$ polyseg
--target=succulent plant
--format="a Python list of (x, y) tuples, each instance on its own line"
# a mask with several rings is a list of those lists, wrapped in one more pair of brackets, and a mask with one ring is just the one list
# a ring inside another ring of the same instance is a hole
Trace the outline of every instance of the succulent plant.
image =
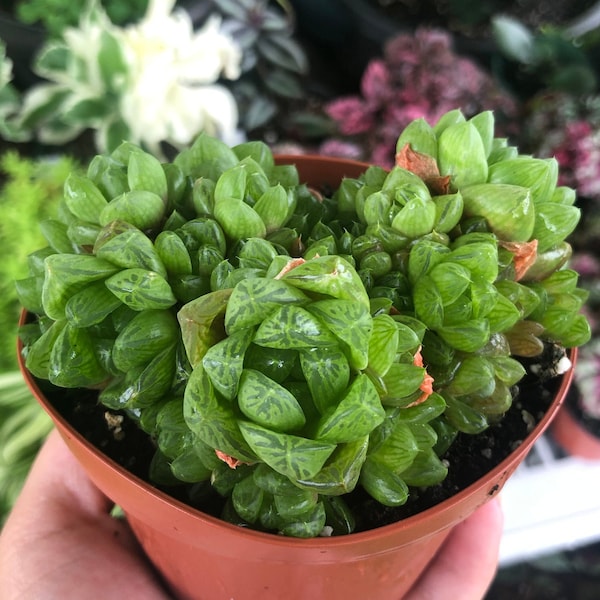
[(151, 436), (157, 447), (151, 473), (160, 481), (179, 480), (214, 489), (226, 499), (223, 518), (257, 528), (301, 537), (351, 532), (354, 518), (343, 497), (359, 485), (384, 506), (405, 504), (412, 489), (442, 482), (448, 469), (442, 457), (459, 432), (475, 435), (502, 418), (525, 371), (517, 357), (540, 354), (544, 341), (577, 347), (589, 338), (589, 325), (580, 311), (587, 294), (577, 287), (577, 273), (565, 267), (571, 253), (566, 239), (580, 219), (573, 190), (557, 186), (557, 161), (520, 155), (505, 139), (494, 138), (493, 113), (484, 111), (469, 120), (453, 109), (431, 127), (423, 119), (412, 122), (399, 136), (396, 166), (389, 171), (371, 165), (359, 178), (344, 178), (334, 193), (308, 188), (293, 165), (278, 165), (263, 142), (249, 142), (231, 148), (204, 134), (166, 165), (129, 142), (91, 162), (86, 176), (72, 175), (65, 184), (63, 205), (57, 218), (43, 223), (49, 246), (30, 256), (30, 276), (17, 284), (23, 306), (38, 318), (23, 327), (24, 357), (31, 373), (58, 386), (98, 388), (99, 401), (111, 411), (123, 411)]

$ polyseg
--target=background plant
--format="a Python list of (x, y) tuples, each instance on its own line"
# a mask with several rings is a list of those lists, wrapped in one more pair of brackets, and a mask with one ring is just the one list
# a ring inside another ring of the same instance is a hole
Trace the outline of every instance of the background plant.
[[(60, 37), (66, 28), (77, 26), (81, 14), (86, 8), (88, 0), (78, 0), (67, 2), (63, 0), (20, 0), (15, 3), (16, 16), (23, 22), (29, 24), (37, 24), (43, 26), (50, 36), (56, 38)], [(126, 24), (137, 20), (143, 16), (148, 6), (148, 0), (134, 0), (126, 2), (120, 2), (116, 0), (101, 0), (101, 4), (112, 22), (119, 25)]]
[(397, 141), (397, 166), (390, 171), (373, 166), (357, 179), (344, 179), (334, 196), (324, 197), (301, 184), (294, 166), (277, 166), (265, 143), (249, 142), (231, 148), (205, 134), (167, 165), (129, 143), (93, 160), (85, 176), (69, 176), (58, 220), (45, 229), (48, 246), (30, 257), (30, 275), (16, 284), (24, 306), (40, 318), (23, 328), (27, 368), (36, 376), (61, 387), (100, 387), (99, 400), (111, 411), (122, 411), (157, 441), (151, 476), (160, 483), (188, 482), (204, 494), (226, 497), (223, 519), (300, 537), (353, 531), (355, 518), (343, 498), (359, 485), (384, 506), (405, 504), (413, 487), (431, 486), (446, 477), (443, 455), (458, 434), (478, 434), (502, 417), (512, 403), (512, 390), (526, 372), (515, 356), (538, 356), (548, 341), (576, 347), (589, 339), (589, 325), (580, 310), (588, 294), (577, 287), (577, 273), (564, 267), (571, 251), (565, 239), (580, 220), (573, 189), (557, 186), (557, 162), (520, 155), (505, 139), (495, 138), (492, 112), (483, 112), (470, 119), (453, 109), (431, 127), (422, 118), (411, 123)]
[(15, 350), (20, 305), (13, 281), (27, 275), (27, 256), (41, 245), (45, 239), (40, 228), (31, 225), (41, 218), (50, 218), (62, 197), (63, 184), (68, 174), (77, 170), (75, 161), (65, 157), (53, 159), (32, 159), (21, 157), (15, 152), (8, 152), (0, 160), (0, 207), (4, 216), (0, 227), (0, 237), (3, 243), (4, 257), (0, 266), (0, 319), (4, 326), (0, 338), (0, 453), (0, 523), (6, 517), (23, 484), (31, 463), (52, 425), (48, 417), (34, 400), (17, 369)]
[(92, 2), (82, 15), (78, 27), (66, 29), (61, 40), (48, 42), (43, 48), (34, 66), (36, 73), (46, 80), (28, 91), (23, 100), (23, 108), (9, 122), (22, 135), (34, 136), (44, 144), (62, 145), (92, 128), (97, 149), (114, 149), (124, 138), (141, 143), (158, 155), (162, 153), (161, 143), (177, 146), (188, 142), (202, 130), (226, 138), (235, 135), (238, 117), (235, 100), (227, 89), (215, 83), (222, 76), (236, 79), (239, 75), (240, 51), (236, 44), (221, 31), (218, 15), (208, 19), (201, 30), (196, 32), (188, 15), (182, 11), (171, 13), (175, 0), (151, 0), (144, 20), (124, 28), (116, 27), (97, 3)]
[(393, 161), (397, 133), (415, 118), (423, 117), (432, 124), (453, 107), (460, 106), (467, 117), (485, 109), (494, 110), (500, 127), (516, 116), (516, 104), (510, 95), (502, 90), (483, 69), (470, 59), (458, 55), (454, 52), (450, 35), (445, 31), (422, 28), (413, 33), (401, 34), (389, 40), (385, 45), (383, 57), (370, 62), (362, 77), (361, 94), (334, 99), (325, 105), (325, 111), (335, 124), (336, 134), (322, 144), (319, 150), (325, 154), (363, 158), (380, 165), (389, 167)]
[(240, 127), (251, 135), (276, 119), (285, 108), (306, 98), (303, 79), (308, 74), (308, 60), (303, 48), (294, 37), (294, 13), (290, 4), (285, 0), (241, 0), (210, 0), (225, 18), (224, 27), (241, 45), (243, 56), (241, 77), (230, 85), (240, 108)]

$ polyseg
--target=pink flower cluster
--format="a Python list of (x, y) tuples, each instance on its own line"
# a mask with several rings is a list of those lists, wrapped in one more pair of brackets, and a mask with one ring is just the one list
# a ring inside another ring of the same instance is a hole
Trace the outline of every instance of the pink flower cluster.
[(600, 198), (600, 131), (594, 129), (588, 121), (574, 121), (566, 124), (554, 146), (547, 150), (548, 155), (554, 155), (560, 166), (560, 184), (570, 186), (576, 189), (579, 195), (591, 198)]
[(364, 159), (385, 167), (393, 165), (397, 136), (411, 120), (422, 117), (432, 123), (449, 110), (460, 108), (467, 117), (488, 108), (511, 117), (516, 111), (515, 102), (508, 94), (499, 89), (491, 77), (470, 59), (461, 57), (454, 53), (450, 35), (442, 30), (419, 29), (413, 34), (402, 34), (392, 39), (385, 45), (383, 58), (371, 61), (363, 75), (361, 83), (361, 95), (339, 98), (326, 105), (326, 113), (337, 123), (339, 138), (325, 140), (319, 151), (324, 154)]

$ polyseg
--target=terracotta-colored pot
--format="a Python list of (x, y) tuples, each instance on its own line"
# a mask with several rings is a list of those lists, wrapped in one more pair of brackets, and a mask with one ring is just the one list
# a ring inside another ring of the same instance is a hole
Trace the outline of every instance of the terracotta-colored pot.
[(565, 403), (557, 414), (552, 424), (551, 431), (552, 436), (561, 447), (572, 456), (593, 460), (600, 460), (600, 438), (594, 435), (584, 427), (580, 420), (576, 418), (568, 404), (569, 403)]
[[(554, 417), (571, 383), (572, 369), (563, 376), (556, 398), (539, 423), (512, 454), (486, 475), (456, 495), (427, 510), (396, 523), (368, 531), (330, 538), (299, 539), (273, 535), (238, 527), (207, 515), (172, 498), (131, 474), (108, 458), (89, 442), (64, 419), (41, 392), (21, 360), (21, 368), (34, 395), (49, 414), (72, 451), (87, 471), (92, 481), (110, 498), (123, 509), (134, 532), (148, 556), (177, 596), (187, 600), (326, 600), (386, 600), (402, 598), (422, 572), (454, 526), (499, 492), (504, 484)], [(355, 176), (365, 168), (363, 164), (319, 157), (285, 156), (278, 159), (279, 163), (296, 163), (302, 179), (317, 188), (325, 185), (336, 187), (343, 176)], [(576, 352), (572, 350), (571, 361), (575, 360)]]

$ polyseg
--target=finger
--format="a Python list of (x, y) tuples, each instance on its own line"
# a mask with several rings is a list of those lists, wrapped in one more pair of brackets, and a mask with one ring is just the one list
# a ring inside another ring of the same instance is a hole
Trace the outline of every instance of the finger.
[(145, 600), (166, 598), (163, 589), (139, 548), (126, 522), (112, 518), (108, 513), (113, 504), (94, 486), (55, 430), (43, 446), (34, 463), (26, 483), (0, 535), (0, 580), (6, 588), (6, 598), (41, 597), (66, 599), (88, 597), (87, 590), (103, 589), (104, 597), (129, 597), (124, 591), (134, 586)]
[(448, 598), (461, 598), (461, 600), (482, 600), (497, 571), (499, 549), (503, 525), (503, 515), (498, 499), (494, 499), (481, 507), (472, 515), (454, 528), (430, 565), (404, 600), (444, 600)]
[(84, 514), (91, 516), (106, 514), (112, 509), (113, 503), (92, 484), (84, 470), (68, 448), (57, 431), (53, 429), (40, 451), (33, 465), (25, 486), (18, 502), (28, 505), (32, 502), (39, 503), (41, 498), (47, 505), (68, 508), (71, 517), (78, 517)]

